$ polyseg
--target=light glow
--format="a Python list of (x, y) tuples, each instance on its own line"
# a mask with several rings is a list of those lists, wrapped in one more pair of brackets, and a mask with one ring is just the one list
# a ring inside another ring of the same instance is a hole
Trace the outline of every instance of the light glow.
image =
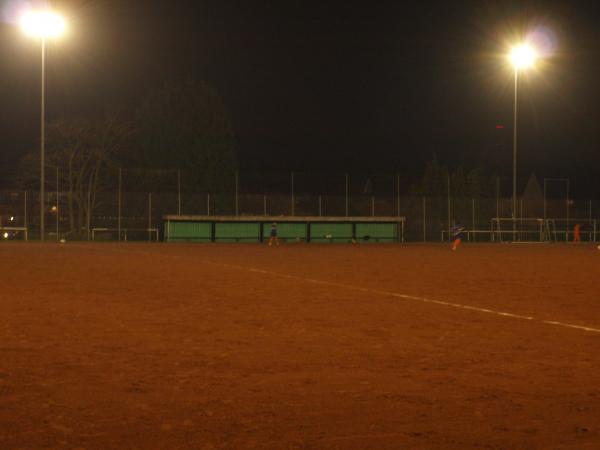
[(22, 16), (20, 21), (22, 30), (27, 34), (33, 37), (45, 39), (46, 38), (56, 38), (61, 36), (66, 31), (66, 24), (64, 19), (59, 15), (50, 11), (29, 11)]
[(532, 67), (535, 63), (537, 56), (536, 51), (530, 46), (526, 44), (522, 44), (513, 48), (510, 54), (510, 60), (515, 70), (519, 70), (526, 69)]

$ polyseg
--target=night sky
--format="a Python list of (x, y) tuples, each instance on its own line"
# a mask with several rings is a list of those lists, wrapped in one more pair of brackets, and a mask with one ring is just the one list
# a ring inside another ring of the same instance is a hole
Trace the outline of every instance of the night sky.
[[(534, 70), (523, 75), (519, 88), (519, 171), (544, 176), (569, 176), (582, 197), (588, 192), (600, 194), (596, 179), (600, 173), (600, 9), (591, 2), (491, 2), (414, 2), (294, 1), (184, 1), (83, 0), (53, 2), (70, 20), (69, 36), (49, 46), (47, 64), (47, 118), (99, 115), (107, 109), (132, 109), (142, 96), (167, 81), (191, 77), (206, 80), (217, 89), (229, 109), (237, 138), (237, 153), (242, 168), (291, 170), (399, 172), (408, 177), (417, 177), (434, 152), (449, 167), (484, 165), (488, 171), (511, 178), (513, 75), (504, 55), (513, 39), (533, 36), (549, 55)], [(0, 30), (0, 166), (6, 174), (26, 151), (35, 149), (39, 126), (39, 46), (17, 29), (13, 11), (24, 1), (0, 0), (3, 21)]]

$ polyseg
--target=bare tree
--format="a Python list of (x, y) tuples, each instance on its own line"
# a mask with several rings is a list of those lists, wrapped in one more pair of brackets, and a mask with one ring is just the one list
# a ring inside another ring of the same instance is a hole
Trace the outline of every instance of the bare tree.
[[(130, 134), (130, 127), (122, 122), (116, 115), (102, 120), (65, 119), (53, 121), (47, 125), (46, 159), (48, 167), (59, 168), (61, 186), (66, 186), (67, 194), (67, 205), (70, 233), (79, 234), (85, 227), (85, 218), (96, 206), (97, 193), (101, 188), (103, 170), (113, 165), (119, 154), (127, 144)], [(34, 187), (39, 179), (39, 153), (34, 151), (23, 159), (20, 169), (21, 185), (28, 187)]]

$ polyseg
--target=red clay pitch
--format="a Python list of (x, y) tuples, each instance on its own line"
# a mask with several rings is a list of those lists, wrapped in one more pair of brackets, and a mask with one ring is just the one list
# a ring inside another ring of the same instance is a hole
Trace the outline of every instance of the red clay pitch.
[(270, 248), (258, 245), (0, 244), (0, 266), (3, 284), (0, 294), (0, 449), (244, 449), (600, 449), (600, 251), (590, 245), (466, 245), (454, 254), (446, 245), (285, 245)]

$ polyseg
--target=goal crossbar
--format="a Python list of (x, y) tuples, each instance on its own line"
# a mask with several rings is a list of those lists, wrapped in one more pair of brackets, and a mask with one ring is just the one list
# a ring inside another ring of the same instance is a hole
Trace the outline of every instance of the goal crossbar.
[(133, 233), (148, 233), (148, 240), (152, 240), (159, 241), (159, 230), (156, 228), (92, 228), (91, 233), (91, 238), (93, 242), (96, 238), (96, 235), (100, 233), (117, 233), (117, 240), (121, 240), (128, 241), (128, 232), (130, 236), (132, 232)]
[(15, 234), (22, 233), (25, 241), (28, 241), (28, 228), (26, 227), (18, 227), (12, 226), (4, 227), (0, 226), (0, 236), (4, 239), (9, 239), (10, 236), (14, 236)]

